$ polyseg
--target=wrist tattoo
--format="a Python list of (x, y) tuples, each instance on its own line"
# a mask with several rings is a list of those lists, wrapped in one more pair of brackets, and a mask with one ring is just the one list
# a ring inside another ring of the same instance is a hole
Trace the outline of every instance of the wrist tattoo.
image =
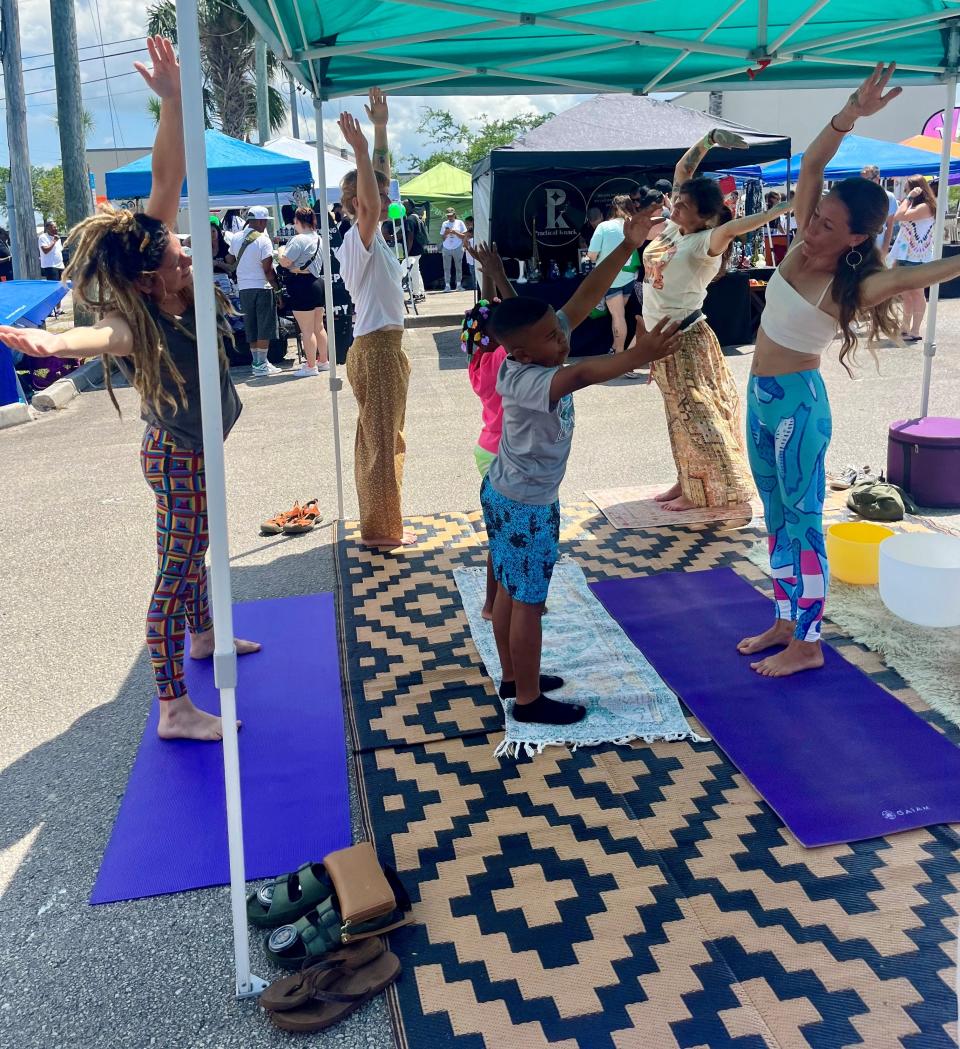
[(380, 158), (385, 159), (388, 155), (388, 149), (378, 149), (380, 148), (374, 150), (374, 156)]

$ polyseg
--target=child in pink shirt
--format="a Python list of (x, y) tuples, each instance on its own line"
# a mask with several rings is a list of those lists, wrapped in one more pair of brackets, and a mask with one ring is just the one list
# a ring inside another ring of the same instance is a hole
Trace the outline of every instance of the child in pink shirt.
[[(516, 293), (505, 274), (502, 262), (494, 244), (490, 249), (483, 242), (468, 249), (480, 262), (483, 279), (483, 298), (471, 309), (466, 312), (461, 331), (461, 347), (470, 357), (468, 373), (472, 387), (481, 402), (482, 426), (474, 451), (475, 461), (482, 480), (498, 452), (502, 429), (502, 403), (496, 387), (499, 372), (508, 352), (495, 341), (490, 333), (490, 319), (501, 299), (494, 297), (497, 291), (505, 298), (514, 297)], [(493, 604), (497, 590), (491, 560), (488, 554), (486, 598), (482, 614), (485, 619), (492, 619)]]

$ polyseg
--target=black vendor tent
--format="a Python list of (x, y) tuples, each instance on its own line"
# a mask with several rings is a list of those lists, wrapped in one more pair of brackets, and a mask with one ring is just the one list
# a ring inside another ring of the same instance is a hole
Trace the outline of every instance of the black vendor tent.
[(496, 241), (501, 254), (530, 259), (535, 238), (540, 259), (575, 260), (579, 232), (592, 205), (604, 207), (615, 193), (627, 192), (637, 184), (651, 184), (659, 178), (672, 179), (674, 167), (685, 151), (713, 128), (722, 127), (740, 134), (749, 144), (748, 150), (710, 150), (700, 169), (707, 172), (790, 157), (790, 138), (757, 131), (697, 111), (645, 96), (602, 93), (554, 117), (504, 147), (495, 149), (473, 169), (474, 212), (478, 238)]

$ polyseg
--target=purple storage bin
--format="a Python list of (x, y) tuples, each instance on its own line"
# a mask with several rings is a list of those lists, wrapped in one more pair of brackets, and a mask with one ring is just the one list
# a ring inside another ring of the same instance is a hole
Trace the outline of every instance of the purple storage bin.
[(888, 436), (887, 479), (907, 491), (920, 506), (935, 507), (960, 507), (960, 419), (945, 417), (926, 417), (921, 419), (901, 420), (890, 425)]

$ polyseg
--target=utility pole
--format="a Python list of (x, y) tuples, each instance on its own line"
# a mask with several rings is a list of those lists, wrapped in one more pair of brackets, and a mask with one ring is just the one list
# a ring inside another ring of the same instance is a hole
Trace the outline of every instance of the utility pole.
[(85, 151), (84, 119), (79, 64), (74, 0), (50, 0), (50, 5), (59, 134), (60, 139), (67, 227), (71, 228), (91, 213), (92, 205)]
[(256, 97), (257, 123), (259, 143), (262, 147), (268, 140), (270, 130), (269, 123), (269, 109), (267, 85), (267, 48), (266, 41), (259, 35), (256, 40), (255, 51)]
[(289, 78), (290, 107), (292, 123), (292, 136), (296, 139), (300, 139), (298, 104), (296, 86), (292, 73)]
[(710, 91), (708, 98), (708, 112), (711, 117), (723, 118), (723, 91)]
[(0, 0), (0, 46), (4, 76), (7, 140), (10, 159), (10, 174), (14, 213), (10, 224), (16, 223), (14, 266), (20, 279), (40, 279), (38, 240), (34, 213), (27, 133), (27, 121), (19, 33), (19, 21), (16, 0)]

